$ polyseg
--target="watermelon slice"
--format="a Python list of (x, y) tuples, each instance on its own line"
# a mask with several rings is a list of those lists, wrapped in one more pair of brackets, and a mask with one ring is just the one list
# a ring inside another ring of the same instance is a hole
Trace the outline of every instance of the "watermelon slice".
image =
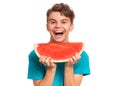
[(40, 59), (41, 55), (53, 58), (54, 62), (66, 62), (71, 58), (73, 57), (71, 56), (74, 56), (76, 52), (80, 54), (81, 54), (82, 50), (83, 52), (84, 43), (82, 42), (64, 42), (60, 43), (39, 43), (34, 45), (35, 52)]

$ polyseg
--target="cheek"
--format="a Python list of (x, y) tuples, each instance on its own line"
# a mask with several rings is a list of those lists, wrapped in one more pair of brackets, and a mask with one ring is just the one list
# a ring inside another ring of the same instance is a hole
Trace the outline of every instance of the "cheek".
[(67, 28), (65, 29), (69, 30), (73, 27), (71, 26), (73, 25), (67, 24), (63, 26), (65, 27), (63, 28)]
[(51, 32), (52, 32), (52, 28), (48, 28), (48, 31)]
[(66, 32), (68, 32), (72, 31), (72, 28), (70, 27), (66, 27)]
[(48, 31), (52, 31), (53, 28), (55, 28), (51, 25), (47, 25), (47, 29)]
[(52, 28), (48, 28), (49, 33), (52, 34), (53, 32)]

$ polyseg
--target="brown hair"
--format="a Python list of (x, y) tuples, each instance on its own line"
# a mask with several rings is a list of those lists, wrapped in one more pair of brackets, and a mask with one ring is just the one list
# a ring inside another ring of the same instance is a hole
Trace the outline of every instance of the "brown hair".
[(70, 18), (71, 23), (73, 23), (74, 18), (75, 16), (74, 12), (68, 5), (63, 3), (61, 3), (53, 5), (53, 7), (49, 9), (48, 10), (46, 14), (47, 16), (47, 21), (49, 16), (52, 12), (56, 11), (62, 13), (60, 14)]

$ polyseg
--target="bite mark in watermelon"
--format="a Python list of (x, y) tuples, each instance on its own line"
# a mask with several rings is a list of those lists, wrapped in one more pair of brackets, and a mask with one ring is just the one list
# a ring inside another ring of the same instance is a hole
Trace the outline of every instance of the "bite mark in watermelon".
[(80, 54), (81, 54), (83, 50), (84, 44), (83, 42), (64, 42), (60, 43), (39, 43), (34, 45), (35, 52), (40, 59), (41, 55), (53, 58), (54, 62), (66, 62), (75, 55), (76, 52)]

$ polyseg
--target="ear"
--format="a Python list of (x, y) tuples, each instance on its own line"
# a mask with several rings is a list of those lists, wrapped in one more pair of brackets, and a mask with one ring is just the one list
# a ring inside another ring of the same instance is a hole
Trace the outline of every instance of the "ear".
[(46, 24), (46, 27), (49, 32), (48, 24)]
[(70, 29), (70, 31), (72, 31), (74, 27), (74, 24), (71, 24)]

